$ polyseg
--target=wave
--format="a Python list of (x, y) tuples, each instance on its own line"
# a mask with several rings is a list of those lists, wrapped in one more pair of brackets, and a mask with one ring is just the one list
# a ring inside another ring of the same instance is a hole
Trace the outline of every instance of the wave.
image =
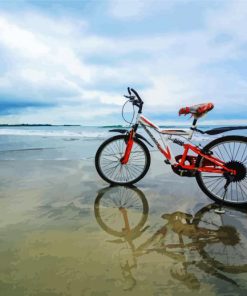
[(108, 125), (104, 126), (99, 126), (99, 128), (128, 128), (128, 126), (118, 125)]
[(0, 150), (0, 153), (13, 152), (28, 151), (38, 151), (47, 150), (54, 149), (54, 150), (59, 148), (61, 147), (59, 147), (54, 148), (56, 147), (52, 148), (47, 147), (49, 148), (31, 148), (17, 149), (11, 150), (13, 149), (7, 150)]
[(50, 137), (59, 137), (72, 138), (69, 140), (76, 140), (77, 138), (94, 139), (103, 139), (105, 138), (110, 135), (106, 132), (90, 131), (65, 131), (67, 130), (59, 131), (55, 131), (35, 130), (30, 130), (10, 129), (0, 129), (0, 136), (29, 136)]
[[(58, 137), (63, 138), (64, 141), (74, 141), (82, 139), (89, 140), (101, 139), (105, 139), (112, 136), (108, 131), (103, 129), (97, 128), (93, 130), (86, 129), (82, 130), (83, 129), (77, 130), (69, 130), (65, 129), (61, 130), (56, 130), (28, 129), (18, 129), (0, 128), (0, 136), (16, 136), (49, 137)], [(217, 136), (202, 135), (197, 133), (195, 133), (193, 137), (192, 141), (199, 142), (203, 142), (215, 139)], [(145, 136), (145, 137), (149, 138), (141, 129), (139, 133)]]

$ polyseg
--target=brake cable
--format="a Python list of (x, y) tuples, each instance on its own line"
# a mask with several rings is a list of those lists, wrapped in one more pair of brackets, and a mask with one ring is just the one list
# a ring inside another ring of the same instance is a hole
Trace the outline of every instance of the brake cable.
[(134, 106), (132, 103), (133, 112), (132, 110), (133, 114), (131, 121), (129, 121), (125, 118), (124, 113), (124, 109), (127, 103), (132, 101), (130, 100), (128, 100), (123, 104), (122, 109), (122, 116), (123, 120), (129, 124), (131, 124), (128, 126), (131, 126), (133, 122), (135, 115), (135, 111)]

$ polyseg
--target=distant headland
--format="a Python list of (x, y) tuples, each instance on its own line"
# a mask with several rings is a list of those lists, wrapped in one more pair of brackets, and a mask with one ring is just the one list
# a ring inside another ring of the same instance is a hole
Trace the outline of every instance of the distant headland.
[(80, 126), (80, 125), (64, 124), (64, 125), (48, 124), (0, 124), (0, 127), (17, 127), (22, 126), (20, 127), (27, 126), (32, 126), (30, 127), (35, 126)]

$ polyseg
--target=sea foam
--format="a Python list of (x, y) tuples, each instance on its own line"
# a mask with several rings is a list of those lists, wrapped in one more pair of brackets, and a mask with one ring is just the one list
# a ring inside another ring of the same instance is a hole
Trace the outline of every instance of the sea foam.
[(27, 129), (29, 130), (11, 129), (0, 129), (0, 137), (1, 135), (14, 136), (29, 136), (50, 137), (67, 137), (76, 138), (97, 139), (101, 139), (105, 138), (110, 135), (105, 131), (74, 131), (62, 130), (58, 131), (58, 130), (54, 131), (54, 130), (49, 131), (45, 130), (35, 130)]

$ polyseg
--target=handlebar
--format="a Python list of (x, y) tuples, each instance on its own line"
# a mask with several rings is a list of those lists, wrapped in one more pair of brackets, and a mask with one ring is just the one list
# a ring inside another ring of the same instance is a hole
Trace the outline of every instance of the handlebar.
[(132, 87), (130, 90), (133, 94), (134, 92), (134, 94), (137, 98), (140, 103), (144, 103), (143, 102), (136, 90), (135, 91)]
[(129, 94), (129, 96), (124, 95), (126, 96), (125, 97), (129, 99), (131, 103), (139, 108), (138, 114), (139, 113), (143, 112), (142, 111), (142, 107), (144, 103), (140, 97), (137, 91), (132, 88), (128, 87), (127, 89)]

